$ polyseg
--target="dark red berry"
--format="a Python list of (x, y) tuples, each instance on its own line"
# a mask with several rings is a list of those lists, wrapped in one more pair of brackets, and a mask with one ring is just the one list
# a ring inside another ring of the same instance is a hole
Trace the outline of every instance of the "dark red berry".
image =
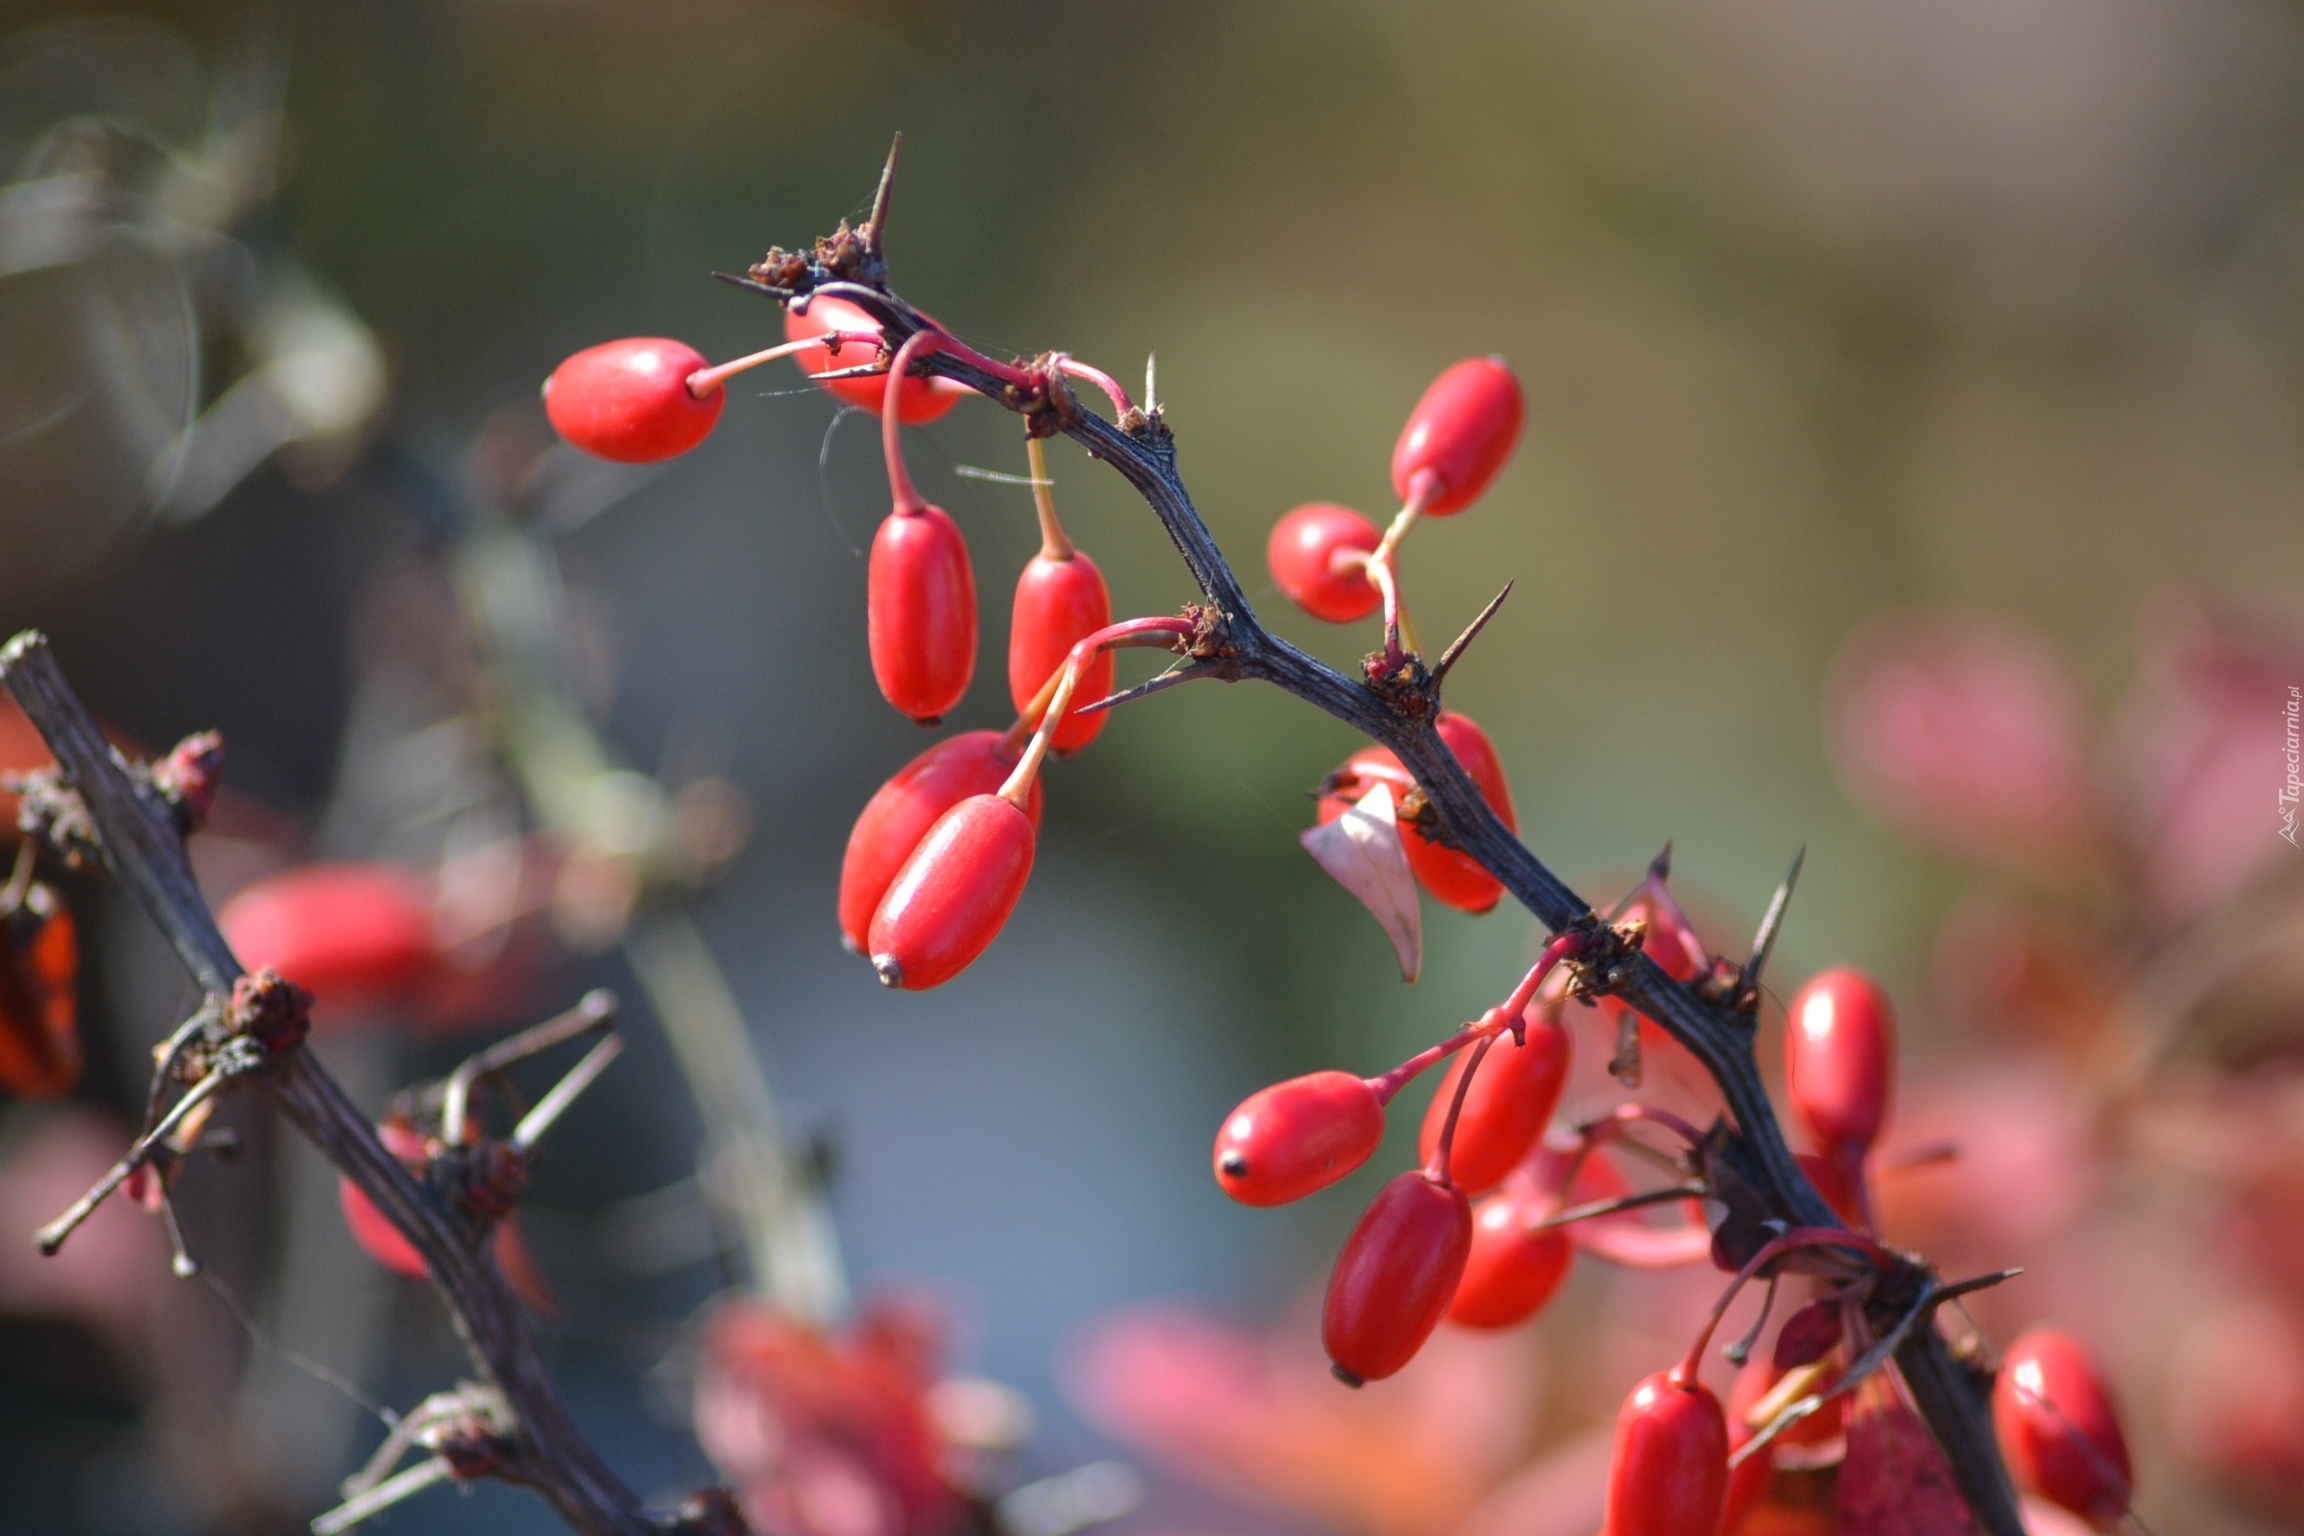
[(889, 703), (923, 724), (933, 724), (962, 699), (972, 678), (977, 644), (976, 597), (967, 547), (957, 524), (939, 507), (923, 505), (912, 511), (895, 510), (883, 521), (872, 546), (868, 570), (868, 643), (875, 678)]
[(432, 925), (430, 890), (413, 871), (377, 861), (308, 865), (256, 882), (236, 894), (219, 913), (219, 924), (237, 956), (251, 970), (269, 967), (311, 993), (328, 1011), (353, 1010), (404, 1001), (433, 974), (441, 956)]
[(1386, 1110), (1368, 1081), (1343, 1071), (1322, 1071), (1275, 1084), (1250, 1096), (1228, 1116), (1216, 1139), (1213, 1158), (1217, 1183), (1234, 1199), (1250, 1206), (1274, 1206), (1300, 1199), (1341, 1179), (1365, 1163), (1382, 1138)]
[(1859, 1159), (1875, 1142), (1888, 1116), (1895, 1052), (1893, 1007), (1883, 989), (1861, 970), (1842, 966), (1817, 975), (1798, 991), (1790, 1004), (1787, 1031), (1787, 1091), (1793, 1108), (1827, 1155)]
[(681, 454), (696, 446), (712, 429), (724, 407), (726, 390), (716, 387), (699, 397), (687, 387), (687, 377), (708, 365), (704, 357), (683, 343), (662, 338), (628, 338), (591, 347), (566, 359), (543, 385), (544, 403), (553, 426), (569, 444), (602, 458), (625, 463), (655, 462)]
[(1646, 1377), (1628, 1397), (1619, 1413), (1611, 1458), (1603, 1536), (1707, 1536), (1718, 1529), (1729, 1483), (1727, 1426), (1719, 1401), (1700, 1383), (1680, 1384), (1669, 1371)]
[(1395, 450), (1392, 463), (1393, 487), (1404, 503), (1416, 499), (1418, 476), (1430, 475), (1437, 487), (1424, 506), (1428, 516), (1446, 516), (1461, 510), (1479, 498), (1510, 456), (1519, 439), (1525, 414), (1519, 381), (1499, 357), (1464, 359), (1445, 370), (1426, 391), (1409, 417)]
[[(787, 309), (784, 328), (788, 340), (796, 341), (819, 336), (830, 330), (877, 335), (881, 326), (864, 311), (848, 301), (828, 296), (811, 300), (804, 315)], [(963, 386), (941, 377), (914, 375), (904, 381), (898, 391), (899, 418), (907, 425), (923, 425), (944, 416), (968, 390)], [(869, 343), (847, 342), (835, 353), (828, 347), (809, 348), (792, 355), (801, 372), (811, 375), (871, 365), (879, 352)], [(823, 388), (842, 401), (879, 415), (882, 409), (887, 381), (884, 374), (818, 381)]]
[(74, 919), (54, 890), (36, 881), (25, 888), (21, 901), (0, 922), (5, 931), (0, 938), (0, 1089), (25, 1098), (57, 1098), (69, 1092), (79, 1079), (84, 1057), (77, 1029), (77, 974), (79, 957)]
[[(1477, 915), (1496, 907), (1504, 887), (1469, 855), (1430, 840), (1412, 822), (1403, 826), (1405, 852), (1416, 879), (1437, 901)], [(1485, 733), (1466, 715), (1449, 711), (1439, 721), (1438, 730), (1508, 830), (1517, 831), (1516, 815), (1501, 762)], [(1335, 775), (1318, 811), (1320, 821), (1331, 821), (1380, 781), (1392, 784), (1396, 802), (1414, 787), (1414, 781), (1394, 754), (1382, 747), (1369, 747), (1355, 754)]]
[(1267, 546), (1268, 565), (1280, 590), (1310, 615), (1332, 623), (1349, 623), (1365, 617), (1381, 606), (1381, 595), (1360, 564), (1337, 570), (1334, 557), (1341, 551), (1374, 551), (1383, 537), (1374, 523), (1349, 507), (1315, 502), (1291, 510), (1274, 525)]
[(1538, 1313), (1556, 1292), (1569, 1270), (1573, 1250), (1564, 1230), (1537, 1225), (1554, 1203), (1507, 1192), (1494, 1195), (1474, 1208), (1468, 1260), (1446, 1314), (1451, 1323), (1490, 1330), (1515, 1326)]
[[(1509, 1031), (1498, 1037), (1466, 1090), (1451, 1151), (1450, 1176), (1470, 1195), (1477, 1196), (1501, 1184), (1535, 1145), (1556, 1107), (1570, 1062), (1569, 1034), (1555, 1021), (1532, 1009), (1525, 1018), (1525, 1045), (1517, 1045)], [(1421, 1127), (1418, 1160), (1429, 1165), (1472, 1052), (1458, 1052), (1435, 1092)]]
[(2050, 1329), (2033, 1329), (2020, 1336), (2006, 1352), (1992, 1396), (1995, 1429), (2011, 1471), (2021, 1484), (2106, 1531), (2127, 1513), (2133, 1485), (2129, 1453), (2114, 1404), (2091, 1352), (2073, 1335)]
[(1035, 831), (1031, 818), (998, 794), (984, 794), (965, 799), (943, 815), (925, 836), (885, 894), (870, 925), (867, 948), (884, 984), (920, 991), (941, 984), (968, 966), (996, 937), (1027, 883), (1034, 856)]
[(1464, 1270), (1471, 1239), (1471, 1211), (1464, 1192), (1452, 1183), (1436, 1183), (1419, 1170), (1399, 1175), (1385, 1185), (1346, 1241), (1330, 1277), (1323, 1313), (1323, 1341), (1338, 1377), (1353, 1386), (1394, 1375), (1412, 1359), (1444, 1315)]
[[(1018, 711), (1025, 710), (1079, 641), (1111, 624), (1111, 600), (1099, 568), (1086, 554), (1075, 549), (1060, 559), (1043, 551), (1028, 562), (1019, 579), (1013, 607), (1008, 666), (1011, 696)], [(1055, 730), (1051, 749), (1066, 756), (1086, 746), (1104, 727), (1108, 714), (1068, 714)], [(1111, 694), (1115, 659), (1107, 650), (1090, 659), (1073, 694), (1073, 707), (1094, 702)]]
[[(872, 917), (891, 883), (929, 830), (945, 812), (969, 797), (997, 792), (1017, 763), (1000, 751), (1001, 732), (982, 730), (955, 735), (927, 749), (882, 785), (857, 817), (842, 864), (838, 912), (842, 939), (853, 952), (865, 953)], [(1037, 828), (1044, 795), (1036, 777), (1025, 808)]]

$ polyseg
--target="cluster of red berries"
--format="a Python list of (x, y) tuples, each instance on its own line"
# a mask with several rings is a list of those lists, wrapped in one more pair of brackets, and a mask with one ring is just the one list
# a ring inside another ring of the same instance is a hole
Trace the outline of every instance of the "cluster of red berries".
[[(1546, 1134), (1567, 1074), (1571, 1039), (1561, 1023), (1579, 936), (1557, 938), (1508, 998), (1449, 1038), (1374, 1079), (1325, 1070), (1254, 1093), (1225, 1120), (1213, 1147), (1216, 1182), (1232, 1198), (1257, 1207), (1287, 1203), (1333, 1184), (1366, 1162), (1383, 1136), (1388, 1101), (1427, 1066), (1451, 1059), (1424, 1120), (1417, 1167), (1381, 1188), (1339, 1252), (1329, 1283), (1321, 1331), (1336, 1375), (1350, 1386), (1391, 1375), (1407, 1364), (1443, 1320), (1471, 1328), (1510, 1328), (1537, 1315), (1561, 1286), (1577, 1248), (1636, 1266), (1724, 1259), (1700, 1224), (1674, 1234), (1632, 1220), (1628, 1185), (1595, 1153), (1634, 1123), (1663, 1124), (1694, 1147), (1702, 1134), (1660, 1111), (1627, 1104), (1602, 1121)], [(1859, 1384), (1845, 1363), (1863, 1352), (1844, 1336), (1846, 1310), (1836, 1293), (1810, 1302), (1781, 1327), (1773, 1357), (1749, 1360), (1726, 1410), (1697, 1374), (1712, 1326), (1678, 1366), (1643, 1379), (1625, 1401), (1618, 1420), (1608, 1492), (1607, 1536), (1667, 1536), (1730, 1531), (1766, 1493), (1779, 1460), (1840, 1438), (1844, 1395)], [(1853, 1230), (1806, 1229), (1775, 1239), (1741, 1271), (1713, 1313), (1714, 1324), (1741, 1287), (1799, 1247), (1887, 1256), (1870, 1232), (1869, 1160), (1889, 1117), (1895, 1049), (1894, 1015), (1885, 992), (1861, 971), (1840, 967), (1815, 976), (1791, 1001), (1786, 1063), (1789, 1106), (1817, 1150), (1802, 1160)], [(2009, 1350), (1993, 1403), (2008, 1461), (2027, 1487), (2100, 1525), (2118, 1521), (2129, 1505), (2129, 1461), (2108, 1394), (2085, 1351), (2064, 1334), (2031, 1333)], [(1671, 971), (1693, 977), (1715, 966), (1657, 874), (1623, 906), (1624, 927)]]

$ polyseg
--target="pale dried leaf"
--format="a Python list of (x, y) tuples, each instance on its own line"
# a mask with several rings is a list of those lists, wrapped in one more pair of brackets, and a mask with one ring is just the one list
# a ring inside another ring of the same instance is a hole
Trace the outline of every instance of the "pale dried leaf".
[(1372, 913), (1394, 946), (1405, 982), (1417, 981), (1421, 962), (1421, 906), (1398, 826), (1391, 788), (1380, 782), (1335, 821), (1305, 830), (1299, 841), (1317, 862)]
[(1925, 1425), (1900, 1396), (1889, 1373), (1881, 1371), (1859, 1386), (1847, 1412), (1847, 1450), (1838, 1481), (1836, 1536), (1975, 1536), (1976, 1528), (1947, 1461)]

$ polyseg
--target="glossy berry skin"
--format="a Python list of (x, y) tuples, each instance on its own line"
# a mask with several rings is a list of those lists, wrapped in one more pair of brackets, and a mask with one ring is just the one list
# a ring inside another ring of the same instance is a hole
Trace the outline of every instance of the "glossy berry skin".
[(1366, 617), (1381, 605), (1381, 595), (1361, 567), (1337, 572), (1332, 557), (1340, 550), (1375, 551), (1383, 536), (1374, 523), (1353, 509), (1326, 503), (1313, 503), (1295, 507), (1275, 524), (1267, 544), (1267, 560), (1276, 585), (1292, 601), (1312, 616), (1331, 623), (1350, 623)]
[[(883, 784), (861, 812), (850, 836), (842, 865), (838, 912), (843, 941), (852, 952), (865, 953), (872, 918), (887, 890), (920, 842), (943, 814), (968, 797), (996, 793), (1017, 763), (999, 752), (1000, 732), (983, 730), (959, 734), (931, 746)], [(1037, 778), (1027, 799), (1027, 814), (1037, 829), (1044, 797)]]
[(661, 338), (628, 338), (591, 347), (566, 359), (543, 385), (544, 403), (553, 426), (568, 443), (598, 457), (621, 463), (657, 462), (695, 448), (711, 431), (725, 405), (726, 389), (717, 387), (701, 397), (688, 390), (687, 377), (708, 365), (706, 359), (682, 342)]
[(313, 994), (328, 1011), (376, 1006), (405, 999), (432, 975), (440, 957), (432, 926), (430, 892), (425, 882), (410, 870), (378, 861), (310, 865), (261, 880), (239, 891), (219, 913), (219, 925), (243, 964), (252, 969), (269, 966)]
[(868, 566), (868, 645), (875, 678), (888, 702), (923, 725), (933, 725), (963, 697), (973, 676), (977, 642), (977, 611), (973, 575), (965, 541), (955, 522), (940, 508), (924, 504), (913, 511), (892, 511), (875, 535)]
[(1399, 1175), (1385, 1185), (1344, 1244), (1330, 1278), (1323, 1311), (1322, 1338), (1337, 1377), (1354, 1386), (1392, 1376), (1412, 1359), (1444, 1315), (1463, 1273), (1469, 1250), (1472, 1226), (1469, 1202), (1460, 1187), (1431, 1181), (1421, 1170)]
[(1385, 1128), (1385, 1109), (1368, 1081), (1342, 1071), (1322, 1071), (1272, 1085), (1248, 1097), (1228, 1116), (1215, 1141), (1213, 1163), (1217, 1182), (1234, 1201), (1265, 1208), (1292, 1202), (1340, 1180), (1361, 1166), (1375, 1151)]
[(868, 934), (868, 951), (884, 984), (919, 991), (940, 985), (970, 964), (994, 940), (1024, 889), (1034, 858), (1035, 828), (1026, 814), (998, 795), (983, 794), (961, 801), (936, 822), (891, 884), (874, 915)]
[(1404, 503), (1414, 498), (1416, 477), (1427, 472), (1438, 480), (1439, 490), (1425, 506), (1427, 516), (1448, 516), (1476, 502), (1509, 459), (1520, 437), (1525, 411), (1522, 390), (1516, 377), (1499, 357), (1466, 358), (1443, 371), (1419, 400), (1399, 438), (1392, 461), (1393, 486)]
[[(1009, 683), (1014, 706), (1022, 712), (1081, 639), (1111, 624), (1111, 602), (1099, 567), (1085, 554), (1075, 549), (1069, 557), (1057, 560), (1044, 553), (1035, 555), (1020, 575), (1013, 606), (1008, 663)], [(1069, 715), (1056, 728), (1051, 748), (1067, 756), (1085, 747), (1103, 729), (1109, 714)], [(1113, 691), (1114, 657), (1108, 650), (1090, 659), (1073, 694), (1074, 707), (1104, 698)]]
[[(1412, 873), (1428, 893), (1445, 904), (1476, 915), (1492, 910), (1502, 898), (1503, 885), (1468, 855), (1430, 840), (1411, 824), (1403, 828), (1404, 847)], [(1486, 735), (1468, 716), (1449, 711), (1440, 718), (1438, 730), (1507, 828), (1517, 832), (1516, 815), (1500, 759)], [(1379, 780), (1393, 784), (1396, 800), (1415, 784), (1397, 757), (1384, 747), (1369, 747), (1355, 754), (1338, 773), (1336, 790), (1320, 802), (1319, 820), (1332, 821)]]
[(1719, 1401), (1702, 1384), (1677, 1385), (1669, 1372), (1659, 1372), (1639, 1382), (1620, 1410), (1611, 1457), (1603, 1536), (1709, 1536), (1719, 1525), (1729, 1482), (1727, 1425)]
[[(1499, 1186), (1535, 1145), (1556, 1107), (1570, 1060), (1570, 1038), (1560, 1024), (1531, 1009), (1525, 1020), (1525, 1045), (1516, 1045), (1510, 1033), (1499, 1034), (1465, 1092), (1451, 1153), (1450, 1175), (1470, 1196), (1477, 1196)], [(1435, 1092), (1420, 1130), (1419, 1160), (1429, 1165), (1473, 1051), (1457, 1053)]]
[(1534, 1316), (1552, 1298), (1567, 1274), (1574, 1251), (1563, 1229), (1540, 1229), (1535, 1225), (1551, 1207), (1549, 1201), (1529, 1200), (1507, 1191), (1480, 1202), (1472, 1211), (1472, 1234), (1466, 1264), (1446, 1314), (1450, 1322), (1470, 1328), (1495, 1329), (1514, 1327)]
[(1895, 1028), (1892, 1006), (1884, 990), (1861, 970), (1841, 966), (1819, 974), (1800, 989), (1790, 1004), (1787, 1028), (1787, 1091), (1793, 1108), (1826, 1154), (1842, 1160), (1860, 1159), (1874, 1144), (1887, 1119), (1895, 1056)]
[[(784, 327), (787, 341), (805, 340), (831, 330), (877, 334), (881, 326), (858, 306), (833, 296), (813, 298), (804, 314), (786, 310)], [(913, 375), (903, 380), (898, 397), (899, 419), (908, 426), (933, 422), (947, 413), (968, 390), (946, 379)], [(879, 354), (869, 343), (844, 343), (836, 356), (828, 347), (809, 348), (793, 355), (793, 362), (807, 375), (871, 365)], [(885, 398), (886, 376), (867, 376), (817, 381), (822, 388), (844, 402), (879, 415)]]
[(2133, 1470), (2118, 1416), (2093, 1355), (2079, 1339), (2057, 1330), (2033, 1329), (2020, 1336), (2007, 1350), (1991, 1397), (1995, 1430), (2010, 1469), (2020, 1484), (2105, 1530), (2117, 1524), (2129, 1508)]
[(52, 888), (33, 882), (18, 907), (0, 922), (0, 1091), (29, 1099), (53, 1099), (68, 1093), (80, 1077), (84, 1057), (77, 1029), (78, 947), (73, 917)]

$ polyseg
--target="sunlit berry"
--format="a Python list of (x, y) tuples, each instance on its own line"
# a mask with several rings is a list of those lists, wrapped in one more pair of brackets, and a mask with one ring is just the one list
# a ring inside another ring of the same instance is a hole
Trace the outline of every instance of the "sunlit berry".
[(53, 889), (36, 881), (25, 889), (22, 900), (0, 922), (0, 1090), (27, 1098), (56, 1098), (70, 1091), (79, 1078), (84, 1058), (77, 1028), (78, 947), (73, 917)]
[(959, 528), (941, 508), (924, 504), (914, 509), (892, 511), (883, 521), (873, 543), (868, 566), (868, 644), (874, 675), (884, 696), (897, 709), (924, 725), (934, 724), (963, 697), (973, 676), (977, 643), (976, 595), (967, 547)]
[(237, 893), (219, 913), (219, 923), (234, 952), (249, 969), (271, 968), (311, 993), (325, 1011), (356, 1010), (405, 1000), (435, 972), (440, 956), (432, 921), (430, 888), (414, 871), (378, 861), (314, 864), (260, 880)]
[(1385, 1125), (1385, 1109), (1368, 1081), (1344, 1071), (1322, 1071), (1272, 1085), (1248, 1097), (1228, 1116), (1216, 1139), (1213, 1160), (1217, 1182), (1231, 1198), (1251, 1206), (1274, 1206), (1294, 1201), (1336, 1182), (1362, 1165), (1379, 1145)]
[[(881, 326), (859, 307), (838, 297), (822, 296), (810, 301), (804, 314), (786, 310), (784, 326), (787, 340), (796, 341), (822, 335), (829, 330), (877, 335)], [(933, 376), (911, 375), (898, 388), (898, 416), (907, 425), (922, 425), (942, 417), (969, 389), (953, 381)], [(792, 359), (804, 374), (812, 375), (872, 365), (879, 352), (869, 343), (847, 342), (835, 353), (828, 347), (813, 347), (794, 354)], [(844, 402), (878, 414), (882, 409), (887, 381), (885, 375), (866, 375), (817, 381), (820, 386)]]
[(2010, 1468), (2020, 1484), (2103, 1529), (2110, 1530), (2127, 1513), (2133, 1484), (2129, 1453), (2114, 1404), (2091, 1352), (2075, 1336), (2052, 1329), (2033, 1329), (2022, 1335), (2007, 1349), (1992, 1395), (1994, 1427)]
[(1365, 617), (1381, 605), (1381, 595), (1359, 563), (1339, 570), (1335, 557), (1342, 551), (1375, 551), (1383, 535), (1373, 522), (1352, 509), (1328, 503), (1313, 503), (1295, 507), (1274, 525), (1267, 544), (1268, 563), (1277, 587), (1292, 601), (1312, 616), (1333, 623), (1349, 623)]
[(1729, 1481), (1727, 1428), (1722, 1408), (1710, 1390), (1697, 1381), (1681, 1385), (1670, 1372), (1659, 1372), (1640, 1381), (1620, 1409), (1611, 1456), (1603, 1536), (1707, 1536), (1718, 1528)]
[(725, 404), (726, 389), (714, 388), (700, 396), (688, 389), (687, 377), (708, 365), (700, 353), (680, 342), (662, 338), (628, 338), (591, 347), (566, 359), (543, 384), (546, 411), (555, 429), (573, 446), (605, 459), (627, 463), (656, 462), (695, 448), (711, 431)]
[[(1112, 623), (1110, 598), (1100, 570), (1086, 554), (1076, 549), (1060, 559), (1043, 551), (1030, 559), (1019, 578), (1013, 607), (1007, 673), (1012, 699), (1019, 712), (1026, 708), (1080, 640)], [(1068, 714), (1055, 730), (1051, 749), (1066, 756), (1084, 747), (1103, 729), (1109, 714)], [(1094, 702), (1111, 694), (1115, 659), (1108, 650), (1089, 660), (1073, 695), (1073, 707)]]
[(1400, 1174), (1384, 1186), (1345, 1242), (1331, 1275), (1323, 1307), (1323, 1341), (1337, 1377), (1352, 1386), (1392, 1376), (1412, 1359), (1446, 1312), (1464, 1269), (1471, 1239), (1470, 1204), (1459, 1186), (1433, 1181), (1421, 1170)]
[[(842, 864), (838, 908), (840, 930), (846, 946), (858, 954), (866, 951), (871, 920), (890, 884), (935, 822), (965, 798), (997, 792), (1017, 762), (1000, 751), (1001, 732), (982, 730), (957, 734), (930, 747), (885, 782), (862, 810), (852, 830)], [(1044, 795), (1036, 777), (1025, 805), (1033, 825), (1038, 826)]]
[(1844, 1159), (1859, 1158), (1874, 1144), (1888, 1117), (1895, 1051), (1893, 1007), (1883, 989), (1861, 970), (1842, 966), (1819, 974), (1799, 990), (1790, 1003), (1787, 1028), (1787, 1091), (1793, 1108), (1826, 1154)]
[(1025, 813), (997, 794), (983, 794), (961, 801), (936, 822), (893, 881), (875, 913), (868, 934), (868, 950), (883, 984), (921, 991), (942, 984), (972, 963), (997, 935), (1024, 889), (1034, 858), (1035, 828)]
[(1483, 1201), (1473, 1209), (1472, 1232), (1466, 1265), (1446, 1314), (1450, 1321), (1464, 1327), (1495, 1329), (1513, 1327), (1536, 1315), (1556, 1292), (1569, 1270), (1574, 1251), (1564, 1230), (1538, 1226), (1552, 1203), (1503, 1192)]
[(1476, 501), (1510, 457), (1522, 431), (1525, 404), (1518, 380), (1499, 357), (1475, 357), (1458, 362), (1441, 373), (1414, 407), (1397, 444), (1392, 463), (1393, 487), (1404, 503), (1416, 498), (1419, 476), (1430, 476), (1436, 487), (1424, 506), (1428, 516), (1447, 516)]
[[(1411, 871), (1426, 891), (1445, 904), (1476, 915), (1494, 909), (1504, 892), (1501, 883), (1469, 855), (1431, 840), (1412, 822), (1403, 825), (1403, 843)], [(1500, 759), (1485, 733), (1468, 716), (1452, 711), (1441, 716), (1438, 730), (1508, 830), (1517, 831), (1516, 814)], [(1317, 812), (1323, 822), (1333, 819), (1380, 781), (1392, 784), (1396, 802), (1416, 785), (1390, 749), (1373, 746), (1356, 753), (1333, 777), (1333, 785)]]
[[(1558, 1101), (1570, 1060), (1569, 1036), (1559, 1023), (1532, 1009), (1525, 1019), (1525, 1044), (1516, 1044), (1509, 1031), (1498, 1036), (1466, 1089), (1451, 1149), (1450, 1176), (1470, 1195), (1477, 1196), (1499, 1185), (1537, 1143)], [(1435, 1091), (1420, 1130), (1419, 1160), (1429, 1164), (1456, 1097), (1456, 1089), (1474, 1053), (1469, 1049), (1457, 1053)]]

